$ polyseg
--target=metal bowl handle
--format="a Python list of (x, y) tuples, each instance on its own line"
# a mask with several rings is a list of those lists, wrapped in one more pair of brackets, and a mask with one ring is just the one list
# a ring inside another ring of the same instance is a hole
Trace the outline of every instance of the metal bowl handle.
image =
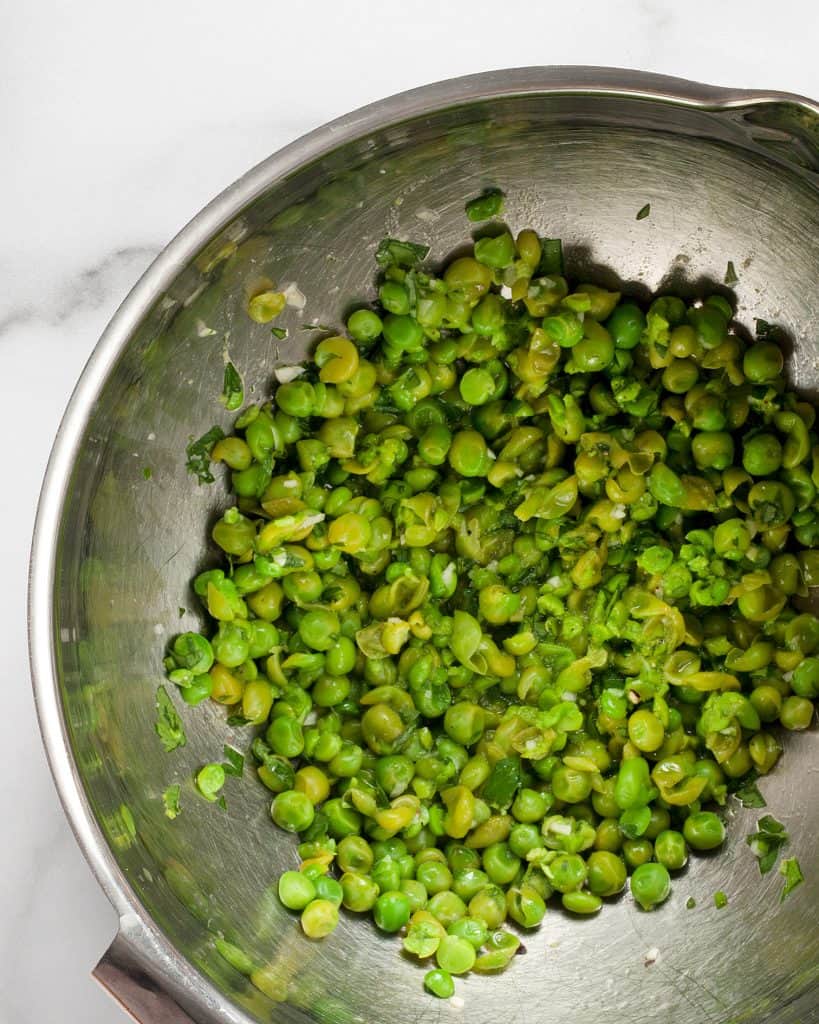
[(199, 1024), (182, 1007), (168, 988), (162, 972), (156, 971), (147, 958), (141, 954), (138, 945), (129, 938), (123, 925), (92, 972), (94, 978), (138, 1024)]

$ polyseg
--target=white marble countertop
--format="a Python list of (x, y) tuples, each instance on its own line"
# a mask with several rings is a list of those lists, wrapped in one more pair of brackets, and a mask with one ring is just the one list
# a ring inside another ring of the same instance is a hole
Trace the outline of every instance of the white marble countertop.
[(31, 527), (40, 480), (63, 407), (94, 342), (128, 289), (167, 240), (210, 198), (264, 156), (323, 121), (384, 95), (430, 81), (485, 69), (534, 64), (617, 64), (738, 87), (775, 88), (819, 96), (815, 43), (819, 33), (819, 7), (807, 0), (672, 3), (667, 0), (577, 0), (559, 13), (555, 4), (518, 0), (492, 4), (474, 0), (387, 5), (354, 0), (293, 5), (257, 0), (227, 5), (216, 0), (130, 5), (91, 0), (76, 4), (30, 0), (4, 7), (2, 54), (0, 190), (4, 196), (0, 278), (0, 344), (7, 470), (0, 514), (0, 561), (9, 571), (0, 595), (6, 654), (6, 698), (0, 722), (2, 833), (0, 845), (0, 1024), (65, 1020), (93, 1024), (118, 1024), (125, 1016), (91, 980), (88, 972), (115, 933), (115, 918), (74, 843), (53, 789), (38, 735), (29, 683), (25, 637), (25, 580)]

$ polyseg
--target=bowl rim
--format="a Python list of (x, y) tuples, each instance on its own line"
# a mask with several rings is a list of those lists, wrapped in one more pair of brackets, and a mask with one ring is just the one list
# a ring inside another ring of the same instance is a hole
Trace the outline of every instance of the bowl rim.
[(144, 272), (114, 314), (87, 361), (63, 414), (46, 468), (35, 519), (28, 576), (28, 628), (29, 660), (39, 727), (55, 786), (73, 833), (100, 886), (120, 917), (120, 931), (183, 1002), (207, 1013), (217, 1007), (222, 1019), (239, 1022), (249, 1019), (235, 1004), (226, 1005), (226, 998), (174, 946), (135, 894), (108, 846), (84, 790), (71, 750), (60, 690), (54, 638), (54, 583), (61, 517), (75, 458), (98, 394), (140, 322), (178, 274), (211, 239), (266, 190), (301, 167), (354, 140), (433, 111), (514, 96), (539, 95), (582, 95), (653, 100), (672, 105), (717, 112), (748, 106), (788, 103), (800, 108), (819, 124), (819, 103), (794, 93), (725, 88), (636, 70), (583, 66), (542, 66), (489, 71), (428, 84), (378, 100), (328, 122), (293, 141), (256, 165), (212, 200), (181, 229)]

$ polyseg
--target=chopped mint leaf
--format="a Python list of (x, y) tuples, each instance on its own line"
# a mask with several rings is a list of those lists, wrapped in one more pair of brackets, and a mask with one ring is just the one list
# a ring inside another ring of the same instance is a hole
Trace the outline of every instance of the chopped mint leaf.
[(245, 758), (240, 752), (225, 744), (224, 749), (224, 755), (227, 761), (223, 766), (225, 774), (242, 778), (243, 773)]
[(179, 784), (173, 784), (166, 788), (163, 794), (163, 800), (166, 817), (172, 820), (176, 818), (181, 813), (180, 800), (180, 794), (181, 788)]
[(279, 340), (283, 340), (288, 336), (288, 332), (286, 328), (276, 327), (271, 327), (271, 334)]
[(774, 866), (778, 858), (780, 850), (789, 841), (789, 837), (782, 824), (777, 821), (769, 814), (759, 820), (756, 833), (750, 835), (745, 839), (752, 851), (758, 859), (760, 872), (763, 875), (769, 872)]
[(755, 318), (755, 332), (757, 340), (761, 340), (772, 341), (776, 343), (779, 332), (776, 326), (763, 319)]
[(408, 269), (416, 266), (424, 260), (430, 251), (428, 246), (413, 243), (392, 238), (384, 238), (379, 245), (375, 255), (376, 262), (383, 268), (396, 266)]
[(226, 722), (229, 726), (236, 727), (240, 727), (249, 724), (247, 719), (242, 714), (235, 714), (228, 716)]
[(244, 400), (244, 389), (242, 379), (232, 362), (228, 362), (225, 366), (223, 382), (223, 390), (220, 399), (221, 402), (228, 411), (233, 411), (240, 408)]
[(696, 901), (694, 897), (689, 897), (685, 903), (686, 909), (694, 909), (696, 906)]
[(734, 264), (732, 261), (728, 261), (726, 272), (724, 278), (724, 283), (727, 285), (731, 285), (737, 283), (739, 279), (736, 272)]
[(142, 469), (142, 474), (145, 480), (151, 479), (152, 475), (152, 471), (151, 467), (147, 466)]
[(722, 891), (717, 891), (714, 895), (714, 903), (717, 909), (721, 909), (728, 905), (728, 898), (726, 894)]
[(495, 764), (483, 790), (483, 798), (491, 807), (504, 810), (513, 802), (516, 793), (521, 784), (521, 766), (519, 757), (514, 756), (500, 759)]
[(210, 470), (210, 454), (215, 444), (224, 437), (224, 433), (219, 426), (213, 426), (204, 434), (196, 440), (192, 438), (186, 449), (187, 460), (186, 464), (188, 471), (196, 475), (200, 484), (205, 483), (212, 483), (215, 479)]
[(752, 778), (747, 781), (735, 791), (734, 795), (741, 803), (745, 808), (762, 808), (767, 806), (765, 799), (759, 790), (755, 778)]
[(157, 690), (156, 701), (157, 719), (155, 725), (155, 730), (163, 744), (166, 752), (170, 752), (186, 744), (186, 737), (181, 720), (164, 686), (160, 685)]
[(804, 882), (804, 876), (798, 861), (795, 857), (784, 860), (780, 866), (779, 871), (784, 878), (785, 882), (780, 899), (780, 903), (784, 901), (794, 889)]
[(562, 244), (562, 240), (558, 238), (541, 238), (541, 257), (536, 273), (541, 276), (562, 275), (564, 271), (564, 262)]
[(646, 203), (638, 212), (636, 216), (636, 220), (640, 220), (645, 219), (650, 215), (651, 207), (651, 203)]

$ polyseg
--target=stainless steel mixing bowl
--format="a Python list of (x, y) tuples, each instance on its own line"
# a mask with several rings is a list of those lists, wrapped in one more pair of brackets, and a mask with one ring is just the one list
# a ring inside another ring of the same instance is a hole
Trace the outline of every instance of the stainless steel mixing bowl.
[[(212, 203), (172, 242), (133, 290), (103, 336), (77, 386), (55, 444), (40, 504), (34, 544), (30, 605), (32, 666), (43, 735), (63, 803), (85, 854), (120, 917), (120, 933), (95, 973), (145, 1022), (352, 1021), (405, 1024), (408, 1020), (609, 1024), (616, 1021), (804, 1024), (819, 1020), (817, 732), (789, 736), (784, 760), (763, 786), (771, 811), (787, 825), (808, 880), (788, 902), (778, 903), (782, 880), (775, 871), (762, 879), (744, 839), (760, 814), (731, 804), (728, 848), (714, 858), (697, 858), (660, 912), (642, 914), (627, 897), (589, 921), (551, 913), (507, 974), (459, 983), (461, 1002), (439, 1002), (423, 994), (419, 967), (400, 959), (396, 944), (348, 915), (331, 939), (311, 944), (267, 890), (281, 870), (294, 863), (294, 843), (270, 825), (268, 793), (248, 774), (228, 785), (226, 812), (199, 801), (188, 782), (193, 767), (221, 755), (223, 742), (246, 745), (215, 706), (183, 711), (189, 744), (166, 756), (154, 732), (154, 698), (168, 637), (200, 624), (188, 580), (207, 560), (207, 527), (226, 495), (221, 485), (199, 488), (184, 466), (188, 437), (229, 419), (217, 401), (226, 346), (259, 397), (268, 393), (273, 365), (301, 358), (311, 337), (302, 323), (339, 323), (348, 302), (372, 297), (373, 249), (385, 233), (429, 243), (439, 258), (465, 237), (464, 201), (489, 184), (504, 188), (508, 222), (564, 238), (572, 274), (618, 282), (639, 295), (670, 285), (693, 293), (723, 281), (729, 259), (737, 270), (738, 319), (747, 326), (758, 316), (781, 322), (794, 338), (788, 370), (796, 385), (809, 390), (819, 384), (817, 274), (819, 270), (819, 106), (796, 96), (729, 91), (627, 71), (538, 67), (462, 78), (390, 98), (321, 128), (262, 163)], [(246, 290), (265, 276), (307, 298), (280, 318), (290, 337), (279, 343), (244, 314)], [(213, 935), (223, 934), (259, 966), (254, 985), (214, 950)], [(163, 815), (162, 790), (173, 781), (182, 782), (184, 813), (172, 823)], [(730, 894), (727, 909), (712, 905), (718, 888)], [(647, 201), (651, 217), (635, 219)]]

